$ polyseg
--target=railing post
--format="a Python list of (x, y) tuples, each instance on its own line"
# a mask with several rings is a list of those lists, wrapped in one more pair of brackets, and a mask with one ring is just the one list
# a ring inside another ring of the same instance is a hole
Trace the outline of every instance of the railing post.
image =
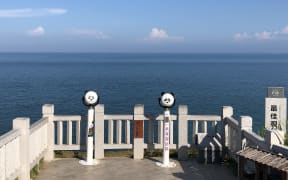
[(242, 134), (242, 130), (247, 130), (252, 132), (252, 117), (248, 116), (240, 116), (239, 128), (238, 131), (237, 138), (241, 138), (236, 142), (237, 144), (237, 151), (243, 149), (246, 145), (246, 141), (245, 143), (246, 139), (245, 139)]
[(30, 123), (30, 119), (28, 118), (17, 118), (13, 120), (13, 129), (17, 129), (20, 130), (21, 134), (20, 139), (20, 144), (19, 148), (20, 154), (20, 174), (19, 179), (22, 180), (29, 180), (30, 178), (30, 172), (29, 153), (29, 143), (30, 129), (29, 131)]
[(42, 106), (42, 116), (48, 118), (48, 130), (47, 135), (48, 139), (47, 142), (48, 146), (47, 151), (44, 157), (44, 160), (50, 162), (48, 161), (52, 161), (54, 158), (54, 139), (55, 135), (54, 128), (54, 105), (52, 104), (46, 104)]
[(113, 134), (114, 130), (114, 121), (112, 120), (108, 120), (108, 142), (109, 144), (113, 144), (114, 142), (114, 132)]
[(122, 142), (122, 120), (116, 120), (116, 142), (117, 144), (121, 144)]
[(130, 120), (126, 120), (125, 136), (125, 142), (126, 144), (130, 144)]
[(198, 130), (199, 128), (198, 124), (198, 120), (194, 120), (192, 121), (193, 123), (192, 138), (193, 145), (194, 144), (196, 144), (196, 134), (198, 134)]
[(222, 129), (221, 133), (222, 145), (223, 147), (227, 147), (229, 143), (230, 139), (229, 141), (230, 134), (229, 136), (229, 129), (227, 123), (225, 122), (225, 118), (230, 117), (234, 116), (233, 115), (233, 108), (230, 106), (223, 106), (222, 115)]
[(133, 116), (134, 124), (134, 136), (133, 153), (133, 158), (136, 159), (143, 159), (144, 157), (144, 105), (141, 105), (139, 104), (134, 107), (134, 118)]
[(202, 133), (207, 133), (207, 121), (205, 120), (206, 121), (202, 121)]
[(104, 157), (104, 105), (102, 104), (97, 104), (99, 105), (95, 106), (95, 120), (94, 124), (95, 124), (94, 132), (95, 136), (94, 143), (95, 147), (94, 149), (95, 159), (103, 159)]
[(73, 121), (69, 120), (67, 122), (67, 143), (68, 145), (72, 145), (72, 122)]
[(178, 108), (178, 159), (181, 160), (186, 160), (188, 157), (187, 151), (188, 149), (188, 142), (187, 137), (188, 131), (187, 133), (188, 120), (187, 122), (188, 109), (187, 105), (180, 105)]

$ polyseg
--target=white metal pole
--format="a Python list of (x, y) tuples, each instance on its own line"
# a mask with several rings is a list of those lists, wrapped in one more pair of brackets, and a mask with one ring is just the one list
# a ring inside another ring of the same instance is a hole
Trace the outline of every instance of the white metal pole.
[(164, 117), (163, 130), (164, 128), (163, 135), (163, 161), (162, 163), (158, 162), (156, 162), (157, 165), (161, 167), (167, 168), (171, 168), (176, 166), (177, 165), (173, 162), (170, 162), (169, 158), (170, 154), (169, 152), (170, 140), (170, 110), (167, 108), (165, 108), (164, 113)]
[(163, 138), (163, 165), (165, 166), (169, 166), (169, 153), (170, 155), (169, 151), (170, 139), (169, 141), (170, 135), (169, 136), (170, 132), (170, 112), (168, 108), (167, 107), (164, 111), (164, 124), (163, 122), (164, 129), (163, 134), (164, 132), (163, 136), (164, 140)]
[(87, 142), (86, 161), (82, 160), (79, 161), (80, 164), (85, 165), (95, 165), (99, 163), (97, 161), (93, 159), (93, 153), (94, 139), (93, 135), (94, 121), (94, 107), (90, 106), (92, 107), (89, 107), (88, 112), (87, 129)]
[(93, 135), (93, 126), (94, 128), (93, 121), (94, 113), (94, 109), (93, 107), (89, 107), (88, 111), (87, 134), (87, 155), (86, 160), (87, 164), (93, 164), (93, 138), (94, 140)]

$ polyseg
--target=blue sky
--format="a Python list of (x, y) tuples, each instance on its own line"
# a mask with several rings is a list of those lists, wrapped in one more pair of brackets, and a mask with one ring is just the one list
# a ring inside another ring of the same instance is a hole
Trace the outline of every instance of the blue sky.
[(73, 1), (55, 0), (44, 1), (28, 0), (10, 0), (0, 2), (0, 52), (164, 52), (209, 53), (225, 52), (232, 53), (244, 52), (288, 53), (288, 1), (281, 0), (277, 1), (267, 0), (244, 0), (240, 1), (222, 0), (210, 0), (200, 1), (184, 0), (180, 1), (170, 0), (161, 1), (157, 0), (138, 0), (130, 1), (126, 0), (116, 1), (108, 0), (104, 1), (92, 0)]

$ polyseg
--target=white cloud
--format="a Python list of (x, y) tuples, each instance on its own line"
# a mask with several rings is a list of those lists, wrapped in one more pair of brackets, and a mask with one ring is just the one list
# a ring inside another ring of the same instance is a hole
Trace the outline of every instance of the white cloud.
[(169, 38), (169, 37), (166, 31), (162, 29), (154, 28), (153, 28), (150, 33), (150, 38), (155, 39), (162, 39)]
[(0, 9), (0, 18), (19, 18), (32, 17), (43, 16), (58, 15), (62, 15), (66, 13), (67, 13), (67, 11), (66, 9), (56, 8), (48, 8), (36, 9), (26, 8), (24, 9)]
[(244, 33), (237, 33), (234, 35), (234, 39), (237, 40), (243, 40), (251, 38), (250, 37), (250, 35), (246, 32), (242, 32)]
[(281, 39), (287, 39), (288, 37), (288, 26), (285, 27), (279, 30), (271, 31), (267, 31), (247, 33), (248, 32), (238, 33), (234, 34), (234, 39), (237, 40), (245, 40), (249, 39), (253, 40), (264, 40)]
[(88, 29), (78, 29), (70, 31), (70, 34), (78, 36), (89, 37), (89, 38), (102, 39), (109, 39), (110, 37), (102, 32), (94, 30)]
[(43, 36), (45, 33), (45, 29), (41, 26), (39, 26), (34, 29), (28, 31), (28, 34), (31, 36)]
[(283, 28), (281, 32), (284, 34), (288, 34), (288, 26), (287, 26)]
[[(255, 38), (259, 39), (260, 40), (268, 40), (273, 38), (275, 34), (275, 33), (270, 32), (266, 31), (262, 31), (264, 32), (256, 32), (255, 34)], [(276, 33), (278, 33), (277, 31)]]
[(184, 38), (183, 37), (169, 36), (166, 30), (154, 27), (149, 34), (149, 36), (148, 40), (165, 40), (178, 41), (182, 41)]

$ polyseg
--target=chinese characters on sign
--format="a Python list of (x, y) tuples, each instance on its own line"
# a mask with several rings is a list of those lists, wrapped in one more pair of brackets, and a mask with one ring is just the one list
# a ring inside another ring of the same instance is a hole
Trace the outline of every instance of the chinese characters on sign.
[(169, 122), (165, 122), (164, 127), (164, 149), (165, 151), (169, 151)]

